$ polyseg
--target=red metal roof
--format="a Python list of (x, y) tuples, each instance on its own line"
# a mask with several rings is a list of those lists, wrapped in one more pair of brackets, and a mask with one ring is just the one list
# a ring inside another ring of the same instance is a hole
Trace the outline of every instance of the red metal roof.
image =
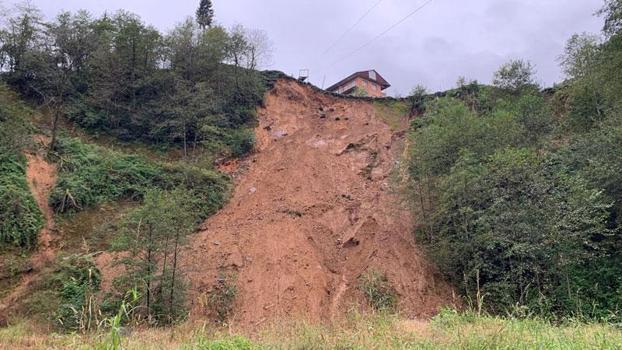
[[(383, 77), (374, 70), (370, 70), (364, 71), (357, 72), (353, 74), (333, 85), (328, 88), (327, 91), (336, 91), (339, 87), (344, 85), (357, 78), (361, 78), (379, 84), (383, 90), (384, 90), (391, 86)], [(372, 79), (370, 75), (371, 72), (374, 72), (376, 76), (376, 79)]]

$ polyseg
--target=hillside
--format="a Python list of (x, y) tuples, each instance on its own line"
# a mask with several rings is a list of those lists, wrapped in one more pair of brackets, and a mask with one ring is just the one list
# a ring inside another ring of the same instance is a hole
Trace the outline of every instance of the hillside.
[(622, 58), (622, 0), (606, 0), (601, 12), (605, 25), (599, 34), (575, 34), (568, 40), (560, 61), (565, 79), (550, 87), (543, 87), (535, 65), (527, 59), (512, 58), (497, 68), (490, 83), (460, 77), (453, 89), (431, 93), (418, 84), (407, 97), (372, 98), (390, 84), (375, 84), (375, 70), (355, 82), (352, 95), (332, 93), (280, 72), (259, 70), (271, 60), (272, 48), (266, 32), (238, 25), (226, 28), (214, 21), (211, 0), (201, 0), (196, 19), (187, 18), (166, 32), (125, 11), (94, 16), (85, 11), (64, 12), (49, 20), (30, 2), (8, 11), (0, 26), (0, 348), (195, 349), (592, 348), (620, 349), (622, 334)]
[[(267, 96), (263, 108), (259, 108), (256, 151), (232, 170), (236, 175), (236, 189), (226, 207), (204, 223), (200, 232), (191, 238), (190, 249), (184, 253), (194, 300), (211, 289), (222, 273), (234, 272), (239, 291), (231, 323), (253, 326), (275, 318), (300, 317), (313, 321), (327, 320), (341, 316), (353, 305), (365, 305), (358, 279), (366, 272), (375, 271), (385, 274), (397, 293), (400, 311), (407, 317), (431, 317), (443, 306), (453, 304), (451, 289), (425, 260), (417, 248), (411, 233), (413, 225), (409, 209), (396, 192), (396, 174), (404, 145), (404, 132), (408, 125), (408, 115), (402, 115), (399, 130), (392, 130), (372, 102), (343, 99), (325, 95), (294, 81), (280, 80)], [(201, 305), (195, 304), (192, 311), (196, 318), (204, 315)]]

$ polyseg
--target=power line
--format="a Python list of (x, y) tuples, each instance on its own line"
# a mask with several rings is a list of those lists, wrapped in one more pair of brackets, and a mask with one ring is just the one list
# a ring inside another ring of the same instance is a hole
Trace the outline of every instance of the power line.
[(334, 65), (357, 53), (361, 50), (367, 47), (382, 37), (401, 24), (431, 3), (431, 2), (435, 0), (428, 0), (404, 17), (397, 22), (392, 25), (375, 37), (356, 49), (350, 52), (341, 58), (333, 62), (330, 66)]
[(377, 2), (362, 15), (355, 23), (341, 34), (321, 55), (325, 55), (332, 49), (354, 29), (376, 8), (385, 0), (380, 0)]

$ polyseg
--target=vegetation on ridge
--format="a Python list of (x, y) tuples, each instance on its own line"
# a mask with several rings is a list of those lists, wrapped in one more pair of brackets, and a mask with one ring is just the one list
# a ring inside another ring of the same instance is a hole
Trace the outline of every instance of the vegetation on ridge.
[[(608, 30), (606, 40), (601, 42), (591, 35), (575, 36), (569, 40), (563, 61), (568, 80), (551, 90), (541, 91), (535, 82), (534, 69), (528, 62), (517, 60), (502, 66), (495, 75), (494, 86), (486, 87), (462, 79), (452, 96), (425, 102), (423, 116), (413, 123), (409, 167), (413, 205), (420, 222), (417, 232), (418, 242), (454, 285), (458, 287), (471, 305), (495, 314), (560, 318), (575, 317), (584, 319), (617, 322), (622, 321), (622, 193), (620, 189), (622, 169), (622, 131), (620, 127), (622, 100), (616, 87), (621, 84), (620, 75), (610, 73), (619, 69), (622, 56), (622, 32)], [(616, 26), (622, 2), (610, 0), (603, 13), (610, 29)]]

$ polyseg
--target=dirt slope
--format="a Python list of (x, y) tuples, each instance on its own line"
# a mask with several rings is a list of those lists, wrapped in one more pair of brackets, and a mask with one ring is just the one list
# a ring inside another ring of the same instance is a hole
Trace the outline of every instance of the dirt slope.
[(259, 110), (257, 150), (237, 179), (236, 189), (228, 205), (204, 224), (202, 231), (192, 237), (184, 263), (191, 281), (192, 315), (196, 318), (205, 316), (206, 311), (201, 302), (218, 278), (220, 271), (236, 271), (238, 292), (232, 323), (251, 327), (277, 318), (302, 317), (312, 321), (327, 321), (344, 314), (351, 306), (364, 304), (363, 297), (357, 288), (357, 280), (361, 273), (369, 269), (385, 272), (399, 295), (399, 310), (408, 317), (429, 317), (443, 305), (452, 303), (451, 291), (419, 253), (411, 234), (412, 223), (409, 212), (391, 192), (391, 174), (402, 150), (403, 139), (376, 115), (376, 110), (370, 102), (346, 100), (320, 94), (292, 81), (279, 81), (273, 91), (268, 94), (264, 108)]

